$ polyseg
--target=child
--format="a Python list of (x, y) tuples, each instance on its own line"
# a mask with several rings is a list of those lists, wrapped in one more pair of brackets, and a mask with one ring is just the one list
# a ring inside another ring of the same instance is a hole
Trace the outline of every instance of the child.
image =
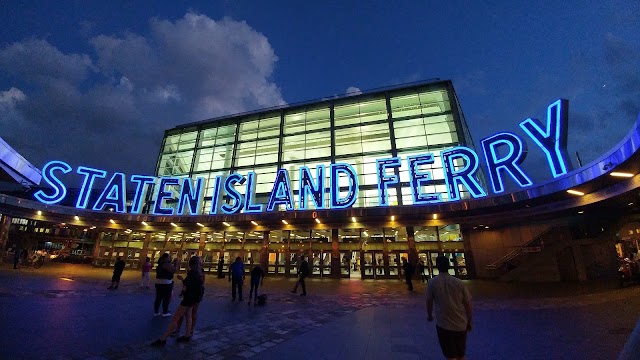
[(146, 261), (145, 262), (142, 266), (142, 276), (141, 287), (148, 289), (150, 288), (150, 271), (152, 267), (152, 265), (149, 257), (146, 257)]
[(252, 294), (255, 294), (254, 299), (254, 307), (258, 299), (258, 293), (257, 293), (259, 285), (262, 285), (265, 274), (261, 268), (259, 264), (256, 264), (252, 270), (250, 274), (251, 279), (250, 282), (250, 289), (248, 305), (251, 305)]

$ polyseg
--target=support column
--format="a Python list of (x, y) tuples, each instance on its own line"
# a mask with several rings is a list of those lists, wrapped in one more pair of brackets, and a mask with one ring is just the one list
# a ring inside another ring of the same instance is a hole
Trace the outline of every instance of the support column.
[(413, 226), (410, 226), (406, 228), (407, 235), (408, 253), (408, 261), (414, 268), (417, 267), (418, 259), (418, 254), (416, 248), (414, 228)]
[(4, 252), (6, 249), (9, 231), (12, 219), (11, 217), (3, 214), (1, 215), (0, 216), (0, 251)]
[(263, 231), (262, 246), (260, 252), (260, 265), (265, 274), (268, 274), (268, 257), (269, 253), (268, 248), (269, 245), (270, 231)]
[(145, 262), (148, 255), (148, 249), (151, 239), (152, 233), (150, 232), (145, 232), (145, 237), (143, 241), (143, 245), (140, 256), (138, 266), (140, 269)]
[(341, 275), (341, 268), (339, 246), (339, 229), (332, 229), (331, 232), (332, 247), (331, 250), (331, 277), (340, 279)]
[(582, 251), (580, 246), (572, 246), (572, 250), (575, 264), (577, 279), (578, 281), (582, 282), (587, 280), (586, 265), (585, 267)]
[[(93, 255), (94, 259), (94, 264), (98, 265), (98, 260), (101, 254), (100, 249), (100, 243), (104, 236), (104, 232), (100, 231), (96, 239), (94, 249)], [(108, 251), (111, 252), (111, 250)]]
[(204, 232), (200, 232), (200, 238), (199, 240), (198, 255), (201, 259), (202, 258), (204, 253), (206, 242), (207, 237), (207, 233)]

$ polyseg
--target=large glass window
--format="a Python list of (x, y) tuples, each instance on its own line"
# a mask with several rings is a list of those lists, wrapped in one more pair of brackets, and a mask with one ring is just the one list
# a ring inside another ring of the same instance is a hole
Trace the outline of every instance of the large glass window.
[(390, 100), (391, 111), (394, 119), (408, 118), (441, 113), (446, 112), (451, 110), (447, 90), (441, 90), (424, 92), (416, 92), (392, 97)]

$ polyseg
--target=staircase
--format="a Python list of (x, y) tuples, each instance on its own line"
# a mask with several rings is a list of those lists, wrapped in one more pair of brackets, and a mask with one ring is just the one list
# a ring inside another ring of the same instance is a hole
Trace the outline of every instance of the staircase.
[(544, 250), (546, 245), (547, 247), (558, 241), (559, 236), (561, 238), (564, 236), (558, 234), (565, 233), (558, 227), (554, 227), (552, 226), (522, 245), (517, 247), (498, 260), (486, 266), (487, 269), (490, 270), (492, 278), (500, 278), (507, 274), (518, 267), (529, 258), (533, 256), (539, 256)]

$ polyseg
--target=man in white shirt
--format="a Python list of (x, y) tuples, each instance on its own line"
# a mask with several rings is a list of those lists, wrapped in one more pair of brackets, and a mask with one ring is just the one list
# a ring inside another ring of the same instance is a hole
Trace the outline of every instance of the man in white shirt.
[(435, 304), (436, 326), (440, 346), (444, 355), (448, 359), (457, 359), (464, 360), (466, 351), (466, 335), (472, 328), (472, 317), (471, 296), (461, 280), (449, 275), (448, 271), (449, 267), (449, 259), (441, 255), (436, 258), (436, 266), (439, 271), (438, 275), (428, 282), (427, 289), (427, 302), (428, 322), (433, 321), (434, 302)]

